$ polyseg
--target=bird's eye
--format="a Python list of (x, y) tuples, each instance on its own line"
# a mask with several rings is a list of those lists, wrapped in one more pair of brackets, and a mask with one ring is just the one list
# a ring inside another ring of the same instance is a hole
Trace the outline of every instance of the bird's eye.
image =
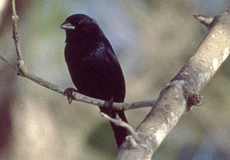
[(78, 25), (82, 25), (83, 23), (83, 21), (79, 21), (78, 24)]

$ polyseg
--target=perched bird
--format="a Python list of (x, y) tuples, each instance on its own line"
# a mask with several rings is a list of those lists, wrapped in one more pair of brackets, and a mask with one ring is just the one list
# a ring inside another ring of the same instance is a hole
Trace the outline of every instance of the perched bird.
[[(65, 59), (73, 82), (76, 87), (78, 92), (87, 96), (103, 100), (109, 102), (110, 107), (109, 109), (99, 106), (101, 111), (109, 115), (113, 118), (115, 118), (117, 113), (123, 121), (128, 122), (123, 111), (113, 110), (112, 106), (113, 102), (124, 102), (125, 94), (125, 82), (123, 74), (120, 65), (111, 45), (98, 25), (95, 20), (83, 14), (75, 14), (70, 16), (69, 16), (61, 26), (62, 29), (65, 29), (66, 33)], [(125, 139), (128, 133), (126, 129), (122, 127), (117, 126), (111, 123), (114, 133), (117, 145), (119, 147)], [(72, 88), (68, 88), (65, 92), (70, 100), (71, 101), (72, 92), (77, 90)]]

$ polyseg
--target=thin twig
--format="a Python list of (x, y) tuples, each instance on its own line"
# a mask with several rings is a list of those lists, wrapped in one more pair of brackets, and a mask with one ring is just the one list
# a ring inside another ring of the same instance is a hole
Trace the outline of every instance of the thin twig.
[[(21, 76), (31, 80), (40, 85), (47, 88), (52, 90), (63, 95), (65, 90), (59, 86), (45, 80), (39, 77), (34, 74), (27, 72), (29, 71), (24, 71), (24, 73), (19, 75)], [(114, 103), (113, 105), (113, 109), (120, 110), (128, 110), (146, 107), (152, 107), (155, 105), (156, 101), (152, 101), (148, 100), (150, 101), (129, 102), (123, 103)], [(105, 101), (93, 98), (83, 95), (79, 93), (74, 93), (73, 96), (74, 100), (83, 102), (91, 104), (98, 105), (104, 107), (108, 107), (110, 106), (106, 105)], [(18, 73), (19, 71), (19, 69), (16, 63), (10, 59), (7, 55), (0, 51), (0, 58), (2, 59), (9, 65)]]
[[(39, 77), (32, 73), (28, 72), (22, 58), (22, 53), (20, 45), (19, 36), (17, 26), (18, 19), (19, 19), (16, 12), (15, 1), (16, 0), (12, 0), (12, 13), (13, 33), (13, 38), (15, 43), (17, 58), (17, 63), (13, 62), (7, 55), (0, 51), (0, 57), (8, 64), (12, 67), (13, 67), (16, 72), (21, 76), (31, 80), (40, 85), (47, 88), (59, 93), (63, 95), (65, 90), (59, 86), (45, 80)], [(152, 107), (157, 102), (155, 101), (142, 101), (138, 102), (118, 103), (113, 103), (113, 109), (120, 110), (127, 110), (145, 107)], [(78, 93), (74, 93), (73, 96), (74, 100), (85, 102), (91, 104), (98, 105), (104, 107), (108, 107), (110, 106), (106, 105), (105, 101), (89, 97)]]
[(195, 18), (201, 23), (205, 25), (205, 26), (209, 28), (211, 24), (212, 23), (214, 18), (212, 17), (208, 17), (201, 14), (197, 14), (199, 15), (193, 15), (194, 17)]
[(136, 142), (139, 141), (139, 136), (138, 138), (137, 134), (133, 128), (127, 123), (123, 121), (122, 120), (117, 114), (116, 117), (117, 118), (112, 118), (106, 114), (102, 112), (100, 112), (102, 117), (106, 118), (107, 119), (116, 125), (122, 127), (126, 128), (130, 133), (132, 136), (134, 141), (135, 140)]
[(0, 50), (0, 55), (1, 59), (2, 59), (8, 64), (17, 72), (19, 72), (19, 70), (16, 63), (14, 62), (10, 59), (9, 58), (8, 56), (1, 51)]
[(13, 38), (15, 43), (17, 58), (17, 65), (19, 69), (18, 72), (18, 74), (23, 75), (24, 73), (25, 70), (26, 72), (26, 67), (24, 62), (22, 58), (22, 53), (20, 44), (18, 31), (17, 26), (18, 16), (16, 12), (16, 9), (15, 0), (10, 1), (12, 2), (12, 16), (13, 32)]

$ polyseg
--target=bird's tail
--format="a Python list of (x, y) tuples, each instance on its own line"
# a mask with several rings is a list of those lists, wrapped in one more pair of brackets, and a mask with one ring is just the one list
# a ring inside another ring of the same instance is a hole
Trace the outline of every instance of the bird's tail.
[[(111, 127), (112, 127), (116, 142), (118, 149), (122, 143), (126, 140), (126, 137), (129, 133), (126, 128), (118, 126), (111, 122), (110, 121)], [(123, 121), (127, 123), (128, 123), (128, 122), (124, 113), (124, 111), (113, 111), (115, 110), (110, 111), (109, 109), (102, 107), (100, 107), (101, 112), (103, 112), (107, 114), (113, 118), (117, 117), (116, 116), (117, 113), (118, 115), (122, 120)]]

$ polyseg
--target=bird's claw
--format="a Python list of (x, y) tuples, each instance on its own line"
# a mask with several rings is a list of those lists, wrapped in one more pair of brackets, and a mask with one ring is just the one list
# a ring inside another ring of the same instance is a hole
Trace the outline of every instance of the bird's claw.
[(114, 100), (112, 96), (108, 101), (109, 105), (109, 114), (112, 115), (113, 105)]
[(67, 96), (67, 101), (68, 99), (69, 104), (71, 104), (73, 99), (74, 99), (73, 95), (74, 91), (76, 94), (77, 90), (76, 89), (69, 87), (71, 88), (67, 88), (64, 92), (64, 95)]

